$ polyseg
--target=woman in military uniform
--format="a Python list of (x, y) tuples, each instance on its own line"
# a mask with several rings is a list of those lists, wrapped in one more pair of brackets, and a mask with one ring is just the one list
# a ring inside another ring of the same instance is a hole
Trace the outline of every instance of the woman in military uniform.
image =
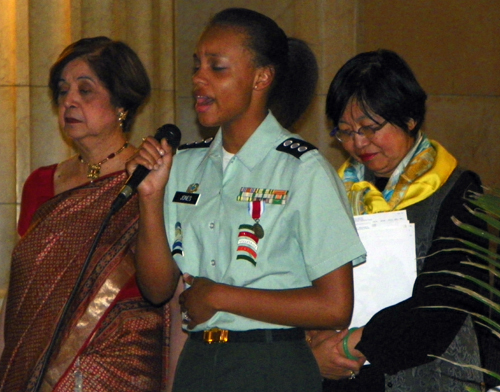
[(194, 54), (193, 92), (198, 119), (203, 126), (220, 128), (214, 139), (182, 146), (172, 162), (172, 152), (166, 142), (158, 143), (150, 137), (146, 140), (139, 154), (129, 166), (131, 172), (138, 163), (153, 170), (139, 187), (141, 222), (136, 256), (139, 282), (145, 296), (155, 303), (167, 302), (173, 292), (181, 271), (188, 288), (179, 296), (185, 327), (190, 334), (179, 360), (173, 391), (229, 391), (254, 390), (321, 391), (321, 378), (318, 367), (305, 340), (304, 328), (345, 328), (350, 320), (353, 302), (352, 281), (352, 264), (363, 260), (365, 251), (356, 233), (341, 182), (333, 169), (315, 147), (283, 128), (293, 124), (308, 105), (313, 94), (317, 77), (316, 61), (308, 46), (300, 40), (288, 38), (273, 20), (254, 11), (233, 8), (222, 11), (214, 16), (201, 36)]

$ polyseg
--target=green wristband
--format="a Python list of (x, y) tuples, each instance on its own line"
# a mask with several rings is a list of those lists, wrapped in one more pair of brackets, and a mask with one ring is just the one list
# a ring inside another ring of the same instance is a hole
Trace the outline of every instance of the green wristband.
[(351, 334), (359, 328), (351, 328), (343, 339), (343, 346), (344, 352), (346, 356), (348, 359), (357, 361), (359, 358), (356, 357), (351, 354), (348, 347), (348, 340)]

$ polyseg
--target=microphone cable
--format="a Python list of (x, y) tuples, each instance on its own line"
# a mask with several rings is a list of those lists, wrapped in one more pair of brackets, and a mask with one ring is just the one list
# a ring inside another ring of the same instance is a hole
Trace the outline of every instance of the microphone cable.
[(86, 271), (94, 254), (100, 239), (103, 233), (115, 211), (114, 210), (110, 210), (103, 221), (96, 235), (78, 276), (74, 286), (62, 310), (57, 324), (54, 331), (52, 338), (42, 361), (40, 372), (35, 385), (35, 391), (38, 392), (40, 388), (53, 352), (59, 340), (62, 329), (63, 328), (64, 320), (70, 309), (73, 303), (85, 274)]
[[(73, 304), (80, 286), (102, 235), (112, 216), (127, 203), (135, 191), (138, 185), (150, 171), (139, 164), (134, 173), (130, 176), (121, 192), (112, 204), (111, 208), (102, 223), (95, 237), (88, 254), (82, 266), (74, 286), (62, 310), (49, 345), (42, 360), (40, 372), (35, 385), (35, 392), (39, 391), (52, 355), (59, 340), (63, 328), (64, 320)], [(181, 138), (181, 132), (174, 124), (165, 124), (156, 131), (154, 136), (157, 141), (161, 141), (165, 137), (168, 143), (175, 149), (179, 145)]]

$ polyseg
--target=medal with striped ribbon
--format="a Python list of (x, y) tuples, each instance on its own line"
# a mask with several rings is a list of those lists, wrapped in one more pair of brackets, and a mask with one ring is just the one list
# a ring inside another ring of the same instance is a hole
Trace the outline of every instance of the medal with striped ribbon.
[(262, 201), (251, 201), (248, 208), (250, 216), (254, 219), (255, 223), (253, 226), (253, 230), (257, 238), (262, 239), (265, 233), (263, 228), (260, 224), (259, 221), (265, 209), (265, 203)]

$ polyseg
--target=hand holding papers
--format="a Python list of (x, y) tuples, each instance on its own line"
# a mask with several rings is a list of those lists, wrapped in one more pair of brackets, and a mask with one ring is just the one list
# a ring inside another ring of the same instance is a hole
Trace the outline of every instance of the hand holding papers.
[(411, 296), (414, 282), (416, 278), (416, 262), (414, 225), (407, 220), (406, 210), (393, 212), (355, 216), (355, 221), (359, 236), (367, 252), (367, 258), (365, 263), (359, 265), (354, 268), (354, 288), (355, 300), (353, 318), (350, 327), (357, 327), (364, 326), (369, 319), (380, 310), (406, 299)]

